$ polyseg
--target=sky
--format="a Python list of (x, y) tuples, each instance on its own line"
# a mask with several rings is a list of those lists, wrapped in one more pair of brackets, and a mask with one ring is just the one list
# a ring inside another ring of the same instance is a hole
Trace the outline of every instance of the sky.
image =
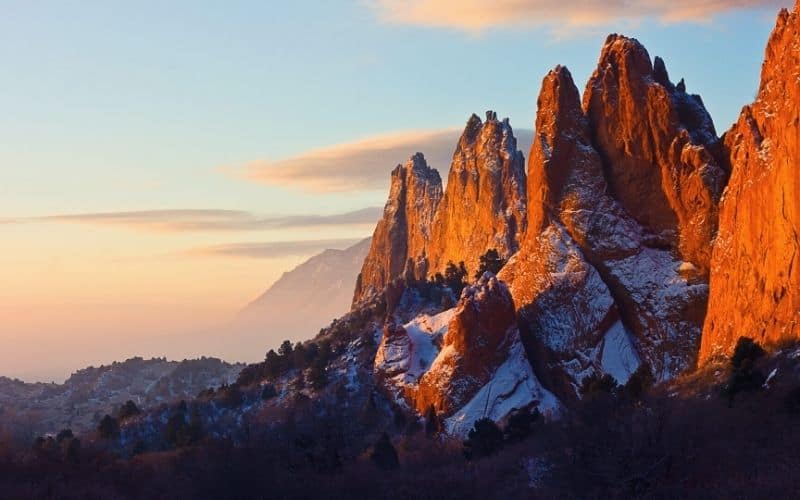
[[(460, 130), (471, 113), (494, 109), (518, 130), (520, 149), (527, 153), (541, 78), (556, 64), (568, 65), (580, 88), (590, 75), (606, 35), (615, 31), (639, 38), (653, 55), (662, 55), (674, 82), (684, 76), (689, 91), (701, 94), (721, 134), (756, 93), (765, 43), (782, 1), (716, 0), (486, 0), (144, 1), (0, 1), (0, 242), (0, 374), (30, 380), (62, 380), (74, 369), (138, 355), (192, 356), (202, 354), (192, 347), (191, 332), (224, 323), (286, 271), (324, 248), (343, 248), (372, 231), (386, 197), (389, 170), (418, 150), (426, 154), (430, 164), (445, 173)], [(281, 339), (264, 338), (264, 351)]]

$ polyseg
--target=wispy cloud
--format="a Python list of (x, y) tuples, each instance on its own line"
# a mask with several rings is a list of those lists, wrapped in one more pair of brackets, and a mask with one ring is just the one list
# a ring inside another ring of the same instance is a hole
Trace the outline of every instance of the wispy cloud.
[(265, 242), (253, 242), (213, 245), (192, 248), (180, 253), (181, 257), (238, 257), (245, 258), (266, 259), (314, 254), (326, 249), (343, 249), (358, 243), (362, 239), (327, 239), (323, 240), (308, 240)]
[[(388, 189), (389, 173), (397, 164), (405, 162), (413, 153), (420, 152), (424, 154), (429, 165), (442, 171), (446, 176), (461, 129), (454, 128), (430, 131), (415, 131), (387, 134), (307, 152), (294, 157), (280, 160), (256, 160), (241, 167), (223, 168), (225, 172), (257, 182), (282, 187), (286, 187), (315, 192), (341, 192)], [(527, 151), (532, 135), (531, 130), (515, 130), (520, 149)]]
[(46, 216), (10, 219), (0, 219), (0, 223), (42, 223), (46, 222), (116, 226), (152, 232), (201, 232), (244, 231), (314, 227), (372, 225), (378, 220), (381, 214), (381, 207), (369, 207), (359, 210), (332, 215), (306, 214), (271, 216), (260, 216), (244, 211), (230, 210), (198, 209), (154, 210), (47, 215)]
[(666, 22), (707, 22), (720, 13), (736, 10), (786, 6), (793, 2), (785, 0), (514, 0), (368, 0), (366, 4), (376, 11), (381, 20), (392, 23), (455, 29), (474, 33), (505, 26), (548, 26), (561, 31), (564, 25), (575, 27), (602, 26), (618, 20), (637, 21), (646, 18), (654, 18)]

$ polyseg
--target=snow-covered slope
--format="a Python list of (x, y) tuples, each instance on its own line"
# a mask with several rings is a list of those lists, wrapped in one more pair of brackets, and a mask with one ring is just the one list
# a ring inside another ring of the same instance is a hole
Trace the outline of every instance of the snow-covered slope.
[(466, 435), (473, 426), (474, 422), (482, 418), (490, 418), (495, 421), (501, 420), (514, 410), (534, 406), (547, 416), (558, 409), (559, 403), (555, 396), (544, 388), (534, 374), (519, 337), (519, 333), (515, 330), (510, 333), (510, 344), (506, 361), (498, 367), (490, 379), (466, 405), (445, 421), (445, 426), (448, 433), (456, 435)]
[(542, 386), (533, 371), (516, 325), (513, 303), (507, 287), (487, 272), (478, 282), (464, 290), (457, 306), (434, 315), (422, 313), (402, 325), (390, 320), (384, 328), (374, 365), (375, 374), (396, 401), (421, 413), (431, 406), (444, 418), (447, 432), (460, 435), (467, 433), (477, 419), (488, 417), (498, 421), (515, 409), (538, 407), (543, 413), (550, 413), (560, 405), (556, 397)]

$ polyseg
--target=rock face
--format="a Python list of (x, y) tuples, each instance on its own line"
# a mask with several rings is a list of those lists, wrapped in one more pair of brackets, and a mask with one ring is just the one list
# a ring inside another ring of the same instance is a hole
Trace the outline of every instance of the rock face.
[(464, 261), (470, 274), (477, 269), (479, 257), (493, 247), (505, 258), (515, 253), (527, 224), (524, 159), (517, 147), (513, 131), (507, 119), (499, 121), (494, 111), (488, 111), (485, 124), (475, 114), (470, 118), (456, 148), (450, 170), (447, 189), (443, 197), (441, 180), (437, 171), (429, 167), (420, 152), (392, 172), (390, 193), (383, 216), (374, 233), (371, 247), (357, 281), (353, 304), (357, 304), (366, 298), (383, 291), (386, 285), (396, 278), (424, 279), (437, 272), (443, 272), (448, 262)]
[(623, 383), (643, 358), (660, 379), (671, 377), (694, 363), (708, 290), (705, 276), (711, 239), (716, 227), (716, 200), (726, 175), (712, 151), (719, 146), (710, 120), (700, 101), (669, 81), (663, 62), (658, 58), (654, 69), (645, 49), (635, 40), (611, 35), (602, 51), (598, 68), (587, 87), (582, 104), (568, 69), (558, 66), (543, 81), (528, 172), (528, 230), (522, 247), (499, 276), (510, 284), (520, 319), (520, 328), (539, 378), (562, 399), (573, 399), (583, 378), (594, 373), (611, 373)]
[(441, 350), (430, 368), (420, 379), (414, 398), (416, 408), (423, 412), (431, 403), (439, 412), (449, 415), (462, 406), (482, 387), (505, 359), (508, 347), (503, 345), (510, 332), (516, 328), (514, 305), (507, 288), (493, 276), (486, 274), (478, 283), (465, 289), (443, 339)]
[(478, 282), (464, 290), (457, 306), (433, 316), (423, 314), (400, 326), (392, 317), (384, 327), (374, 366), (377, 377), (399, 399), (422, 413), (431, 405), (444, 417), (451, 432), (462, 434), (470, 429), (474, 421), (484, 416), (500, 419), (516, 408), (538, 405), (545, 412), (559, 406), (554, 396), (542, 387), (532, 370), (519, 336), (513, 302), (507, 287), (490, 273), (486, 273)]
[(602, 157), (607, 173), (610, 190), (623, 207), (647, 230), (663, 244), (675, 248), (683, 260), (694, 264), (703, 274), (707, 275), (710, 257), (710, 243), (716, 231), (717, 205), (728, 175), (719, 154), (720, 145), (712, 122), (699, 96), (687, 94), (683, 80), (676, 86), (670, 82), (663, 60), (657, 57), (652, 65), (646, 49), (635, 40), (617, 35), (610, 35), (602, 51), (598, 67), (587, 84), (583, 103), (595, 147)]
[(797, 73), (800, 63), (800, 3), (792, 13), (782, 10), (768, 43), (756, 102), (743, 108), (737, 123), (724, 135), (724, 145), (732, 166), (732, 174), (720, 210), (719, 233), (714, 245), (711, 266), (711, 293), (700, 353), (700, 362), (704, 363), (716, 354), (729, 354), (739, 336), (746, 336), (768, 345), (787, 339), (797, 339), (800, 334), (798, 323), (800, 307), (800, 264), (798, 260), (798, 224), (800, 220), (800, 96)]
[(488, 249), (493, 248), (506, 258), (515, 252), (526, 227), (526, 204), (524, 156), (517, 149), (517, 143), (508, 120), (498, 121), (495, 111), (487, 111), (485, 123), (476, 115), (471, 116), (459, 141), (452, 160), (445, 194), (435, 218), (431, 246), (429, 254), (432, 272), (443, 271), (448, 261), (458, 262), (464, 261), (470, 275), (476, 270), (479, 257)]
[(381, 291), (395, 278), (406, 276), (418, 278), (426, 276), (428, 268), (426, 249), (430, 240), (432, 221), (442, 197), (442, 183), (438, 172), (428, 166), (423, 155), (418, 152), (403, 165), (399, 165), (392, 171), (390, 193), (381, 219), (375, 229), (369, 251), (364, 261), (361, 272), (357, 280), (353, 303), (357, 303), (363, 299)]

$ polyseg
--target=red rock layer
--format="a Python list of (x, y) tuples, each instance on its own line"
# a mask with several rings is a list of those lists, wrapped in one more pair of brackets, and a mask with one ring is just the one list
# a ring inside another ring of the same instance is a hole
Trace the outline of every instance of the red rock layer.
[(526, 229), (526, 205), (524, 156), (517, 149), (516, 140), (508, 120), (498, 121), (495, 113), (489, 110), (484, 123), (474, 114), (469, 120), (454, 153), (444, 197), (435, 217), (429, 254), (432, 272), (443, 271), (448, 261), (458, 262), (464, 261), (469, 273), (473, 274), (477, 268), (479, 257), (490, 248), (497, 249), (502, 256), (507, 257), (516, 252), (520, 239)]
[(489, 110), (485, 124), (474, 114), (469, 120), (454, 152), (446, 191), (443, 196), (441, 180), (437, 171), (429, 168), (419, 153), (393, 171), (389, 196), (382, 219), (376, 228), (371, 247), (356, 285), (354, 304), (383, 291), (387, 284), (399, 277), (422, 279), (444, 270), (448, 262), (465, 262), (470, 276), (477, 269), (479, 257), (492, 247), (506, 258), (515, 252), (526, 227), (526, 207), (524, 157), (516, 146), (516, 140), (508, 120), (498, 121), (495, 113)]
[(443, 340), (441, 351), (428, 371), (421, 377), (413, 395), (409, 395), (417, 409), (423, 413), (432, 403), (438, 412), (448, 416), (468, 402), (472, 397), (491, 377), (496, 369), (505, 361), (508, 349), (506, 343), (510, 331), (516, 332), (514, 304), (506, 286), (487, 272), (475, 285), (465, 288)]
[(371, 246), (357, 281), (354, 297), (354, 304), (376, 293), (382, 292), (386, 285), (396, 278), (409, 275), (416, 278), (427, 276), (428, 260), (426, 256), (426, 248), (430, 239), (431, 225), (437, 208), (442, 197), (442, 183), (438, 172), (428, 166), (422, 154), (418, 152), (403, 165), (399, 165), (392, 171), (390, 191), (382, 219), (378, 222), (371, 241)]
[(593, 142), (604, 161), (610, 190), (625, 209), (648, 231), (664, 245), (675, 247), (683, 260), (693, 263), (706, 276), (710, 258), (710, 243), (716, 231), (717, 204), (726, 180), (726, 170), (718, 159), (719, 142), (712, 122), (699, 96), (686, 94), (683, 80), (676, 86), (670, 82), (663, 61), (657, 57), (653, 66), (646, 49), (635, 40), (617, 35), (610, 35), (603, 49), (598, 66), (587, 85), (582, 105), (589, 119)]
[[(612, 35), (602, 51), (599, 67), (586, 90), (583, 106), (567, 68), (558, 67), (544, 78), (528, 172), (528, 213), (529, 229), (521, 249), (499, 276), (509, 282), (520, 317), (520, 327), (533, 358), (538, 377), (565, 399), (587, 374), (604, 370), (601, 353), (609, 333), (632, 335), (637, 352), (630, 361), (641, 355), (661, 379), (672, 376), (694, 363), (708, 290), (702, 271), (715, 226), (717, 184), (723, 183), (725, 175), (710, 152), (717, 136), (699, 100), (670, 83), (660, 59), (654, 69), (644, 48), (634, 40)], [(700, 164), (686, 163), (694, 151), (708, 162)]]
[(700, 352), (700, 363), (706, 362), (717, 354), (729, 354), (740, 335), (750, 337), (764, 344), (773, 344), (785, 339), (797, 339), (800, 334), (798, 323), (800, 308), (800, 273), (798, 229), (800, 217), (800, 87), (797, 82), (800, 65), (800, 1), (792, 13), (782, 10), (767, 46), (756, 102), (743, 109), (737, 122), (724, 136), (725, 149), (730, 158), (732, 173), (720, 210), (719, 234), (714, 244), (711, 268), (709, 311), (705, 322)]

